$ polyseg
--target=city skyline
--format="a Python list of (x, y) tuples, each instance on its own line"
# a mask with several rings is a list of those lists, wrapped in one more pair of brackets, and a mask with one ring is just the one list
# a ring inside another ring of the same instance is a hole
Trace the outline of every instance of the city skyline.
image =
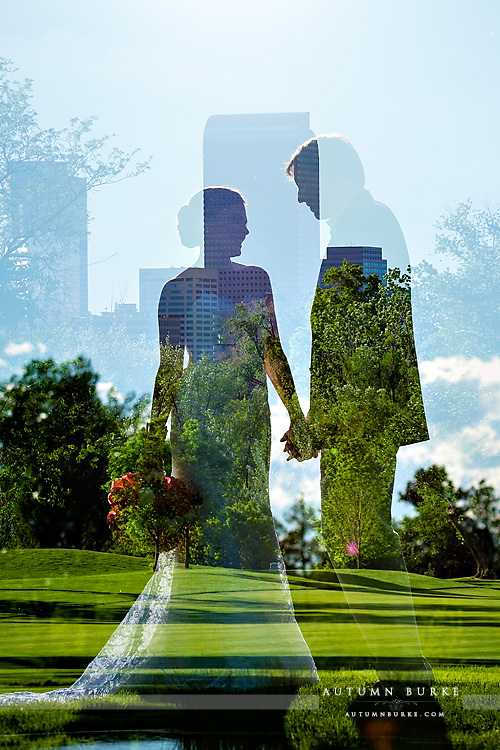
[(176, 212), (187, 198), (202, 187), (202, 135), (206, 121), (212, 114), (236, 113), (311, 112), (311, 128), (315, 133), (340, 132), (349, 136), (363, 155), (369, 190), (394, 210), (404, 231), (413, 265), (434, 255), (435, 221), (456, 202), (472, 197), (476, 205), (498, 206), (496, 128), (499, 104), (493, 95), (499, 62), (500, 6), (490, 0), (475, 6), (466, 1), (442, 0), (438, 5), (412, 0), (402, 4), (395, 0), (315, 1), (314, 12), (307, 14), (298, 0), (278, 1), (265, 9), (260, 2), (245, 7), (218, 0), (209, 13), (200, 0), (188, 0), (181, 5), (150, 2), (145, 9), (134, 0), (101, 2), (90, 0), (84, 7), (59, 0), (25, 1), (5, 7), (0, 38), (3, 53), (19, 67), (18, 77), (34, 79), (34, 106), (44, 127), (64, 128), (72, 117), (97, 115), (96, 134), (116, 133), (115, 143), (126, 149), (142, 148), (141, 156), (154, 156), (149, 173), (95, 193), (89, 206), (94, 217), (89, 240), (90, 311), (110, 309), (111, 301), (137, 301), (137, 267), (189, 266), (194, 254), (182, 247), (176, 235)]

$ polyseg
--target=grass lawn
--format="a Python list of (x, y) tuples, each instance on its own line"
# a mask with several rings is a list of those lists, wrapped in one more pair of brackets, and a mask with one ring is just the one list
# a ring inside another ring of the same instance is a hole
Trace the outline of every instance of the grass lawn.
[[(15, 550), (0, 554), (0, 692), (18, 689), (44, 690), (73, 682), (106, 642), (150, 577), (149, 562), (132, 557), (73, 550)], [(152, 649), (173, 660), (175, 669), (201, 673), (222, 667), (221, 659), (238, 657), (245, 669), (245, 660), (261, 659), (264, 668), (269, 668), (269, 658), (278, 654), (285, 658), (297, 655), (297, 637), (280, 622), (274, 622), (276, 610), (282, 613), (278, 575), (194, 566), (190, 571), (177, 568), (171, 600), (172, 616), (169, 625), (159, 629)], [(423, 576), (410, 575), (423, 652), (435, 669), (436, 685), (460, 686), (460, 694), (500, 694), (500, 583), (495, 581), (441, 580)], [(321, 683), (308, 689), (319, 694), (326, 687), (371, 684), (377, 676), (369, 670), (370, 654), (334, 573), (328, 571), (290, 575), (289, 580), (298, 623), (320, 671)], [(397, 572), (352, 571), (354, 588), (358, 595), (357, 616), (369, 615), (371, 635), (379, 653), (389, 659), (405, 654), (405, 638), (411, 631), (411, 603)], [(344, 697), (321, 697), (319, 712), (290, 712), (287, 722), (288, 736), (294, 748), (363, 747), (359, 736), (373, 730), (359, 727), (342, 713), (351, 700)], [(432, 730), (453, 742), (453, 748), (500, 748), (499, 711), (463, 711), (461, 698), (440, 697), (444, 717)]]
[[(431, 664), (485, 663), (500, 664), (500, 581), (445, 580), (410, 574), (414, 606), (423, 652)], [(319, 668), (338, 668), (346, 663), (367, 660), (369, 652), (334, 573), (324, 571), (289, 576), (296, 617)], [(359, 597), (357, 616), (369, 615), (371, 623), (365, 627), (372, 630), (374, 640), (378, 642), (380, 652), (388, 657), (405, 654), (405, 645), (411, 624), (411, 601), (401, 585), (401, 574), (396, 571), (351, 571)]]
[[(415, 610), (423, 652), (433, 666), (437, 699), (430, 697), (434, 704), (421, 704), (428, 696), (398, 708), (419, 714), (417, 719), (397, 718), (357, 719), (345, 714), (356, 708), (366, 710), (363, 697), (348, 696), (347, 687), (373, 685), (377, 678), (375, 672), (365, 669), (370, 661), (369, 652), (334, 573), (327, 571), (289, 576), (296, 617), (319, 668), (321, 684), (313, 688), (302, 688), (301, 692), (321, 693), (320, 708), (317, 712), (289, 712), (286, 719), (287, 735), (293, 747), (298, 749), (349, 748), (353, 750), (369, 748), (444, 747), (460, 750), (497, 750), (500, 746), (500, 710), (463, 710), (463, 696), (474, 695), (500, 696), (500, 581), (443, 580), (410, 574)], [(403, 656), (411, 609), (399, 572), (352, 571), (353, 586), (359, 594), (356, 615), (369, 614), (371, 634), (381, 654), (389, 658)], [(457, 687), (458, 697), (439, 694), (443, 688)], [(396, 699), (413, 700), (403, 692)], [(342, 693), (335, 696), (334, 689), (343, 687)], [(322, 696), (326, 687), (330, 695)], [(345, 669), (350, 665), (359, 669)]]
[(150, 577), (149, 563), (144, 559), (118, 555), (75, 550), (12, 550), (0, 552), (0, 693), (16, 689), (44, 689), (71, 684), (102, 647), (142, 590)]

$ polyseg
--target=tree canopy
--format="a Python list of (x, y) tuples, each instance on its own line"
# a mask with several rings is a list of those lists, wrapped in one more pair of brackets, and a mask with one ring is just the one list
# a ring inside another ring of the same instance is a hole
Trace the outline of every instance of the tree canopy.
[(111, 393), (104, 404), (99, 396), (97, 387), (98, 377), (92, 370), (88, 361), (78, 359), (58, 365), (53, 360), (31, 361), (21, 374), (12, 376), (0, 389), (0, 545), (11, 547), (21, 546), (68, 547), (99, 549), (109, 537), (106, 521), (107, 506), (106, 497), (108, 458), (111, 449), (125, 439), (128, 430), (137, 422), (142, 405), (133, 408), (130, 397), (123, 404)]
[(287, 569), (308, 569), (326, 564), (326, 554), (320, 543), (320, 523), (318, 515), (313, 506), (307, 503), (303, 497), (298, 497), (283, 514), (284, 525), (275, 521), (281, 551)]
[(263, 304), (239, 305), (225, 326), (227, 334), (221, 359), (213, 362), (208, 355), (182, 369), (182, 351), (173, 347), (162, 347), (161, 360), (154, 393), (150, 437), (150, 456), (144, 455), (143, 470), (147, 464), (154, 470), (162, 466), (161, 452), (166, 432), (165, 423), (172, 409), (171, 445), (177, 476), (186, 483), (201, 502), (198, 517), (191, 534), (192, 562), (213, 565), (268, 569), (269, 563), (277, 559), (277, 543), (270, 511), (268, 491), (270, 440), (270, 420), (264, 364), (264, 345), (266, 333), (267, 314)]
[[(108, 500), (111, 507), (107, 519), (113, 534), (120, 543), (138, 547), (142, 552), (154, 548), (154, 568), (156, 569), (160, 552), (175, 548), (186, 536), (186, 532), (194, 522), (196, 514), (195, 505), (196, 499), (185, 483), (180, 479), (164, 476), (146, 478), (139, 473), (127, 473), (112, 482)], [(186, 567), (189, 567), (189, 550), (186, 549)]]
[(450, 265), (445, 268), (437, 268), (427, 261), (415, 267), (413, 288), (418, 314), (418, 327), (421, 332), (419, 351), (426, 358), (460, 355), (468, 357), (476, 356), (486, 359), (500, 354), (500, 330), (498, 323), (500, 312), (500, 278), (499, 265), (500, 241), (500, 211), (492, 211), (487, 208), (477, 209), (473, 207), (471, 199), (457, 204), (454, 210), (442, 216), (437, 223), (436, 254)]
[(443, 578), (471, 575), (475, 572), (478, 577), (498, 574), (500, 561), (500, 501), (493, 488), (483, 480), (467, 488), (455, 485), (448, 475), (445, 467), (433, 465), (431, 467), (418, 469), (414, 477), (407, 485), (405, 492), (400, 494), (400, 500), (411, 503), (417, 511), (417, 516), (404, 518), (400, 525), (400, 536), (409, 572), (435, 575)]

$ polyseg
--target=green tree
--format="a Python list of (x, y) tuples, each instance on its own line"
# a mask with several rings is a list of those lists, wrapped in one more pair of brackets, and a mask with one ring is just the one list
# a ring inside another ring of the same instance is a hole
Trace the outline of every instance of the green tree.
[(176, 415), (173, 420), (172, 430), (183, 478), (203, 500), (197, 529), (193, 530), (192, 542), (193, 561), (205, 564), (254, 568), (267, 568), (276, 555), (274, 532), (269, 511), (268, 484), (270, 436), (269, 431), (269, 410), (264, 377), (253, 360), (255, 352), (246, 352), (235, 344), (230, 356), (223, 361), (213, 362), (208, 358), (192, 363), (184, 373), (176, 401)]
[(298, 497), (283, 515), (284, 524), (275, 521), (281, 551), (287, 569), (308, 569), (324, 565), (327, 559), (325, 551), (321, 548), (319, 526), (320, 526), (319, 515), (311, 504), (306, 503), (303, 497)]
[[(108, 476), (110, 481), (127, 473), (133, 473), (137, 468), (140, 462), (141, 457), (145, 450), (145, 444), (148, 440), (147, 431), (143, 428), (134, 430), (133, 434), (116, 443), (113, 447), (110, 452), (108, 464)], [(166, 474), (170, 476), (172, 464), (170, 445), (168, 440), (164, 442), (163, 457), (164, 465)]]
[(411, 503), (418, 511), (417, 516), (404, 518), (400, 525), (400, 536), (409, 572), (435, 575), (442, 578), (472, 575), (475, 563), (477, 578), (498, 571), (500, 522), (499, 498), (495, 496), (495, 491), (482, 480), (477, 485), (468, 488), (456, 487), (448, 475), (445, 468), (434, 465), (426, 469), (418, 469), (413, 480), (408, 483), (405, 492), (400, 494), (400, 500)]
[(58, 365), (52, 360), (32, 361), (20, 375), (13, 375), (0, 389), (0, 544), (7, 547), (15, 546), (70, 547), (100, 549), (110, 534), (105, 524), (106, 509), (106, 489), (108, 456), (113, 445), (118, 445), (137, 420), (137, 411), (132, 408), (131, 397), (121, 404), (112, 392), (104, 404), (99, 397), (97, 390), (98, 375), (91, 370), (90, 363), (80, 358)]
[(156, 571), (160, 552), (173, 549), (184, 539), (186, 543), (186, 567), (189, 567), (189, 549), (187, 535), (196, 515), (195, 505), (196, 499), (185, 483), (178, 479), (164, 476), (153, 478), (139, 474), (128, 473), (114, 480), (108, 498), (111, 508), (107, 518), (114, 536), (121, 544), (130, 545), (144, 552), (154, 548), (154, 567)]
[(420, 353), (427, 358), (461, 355), (468, 357), (478, 356), (484, 359), (500, 353), (500, 330), (498, 324), (500, 313), (500, 273), (499, 269), (500, 235), (500, 211), (493, 212), (486, 208), (480, 210), (473, 208), (471, 199), (457, 204), (456, 209), (442, 216), (437, 222), (436, 253), (451, 266), (439, 269), (426, 261), (414, 268), (413, 289), (421, 334)]
[(65, 258), (74, 251), (79, 235), (86, 230), (86, 194), (90, 191), (140, 173), (148, 168), (148, 162), (132, 164), (136, 151), (128, 154), (116, 147), (108, 148), (110, 136), (95, 137), (92, 132), (95, 117), (84, 120), (72, 119), (67, 129), (41, 128), (32, 105), (32, 80), (17, 81), (11, 61), (0, 59), (0, 208), (0, 292), (2, 296), (0, 332), (24, 335), (41, 318), (46, 316), (46, 300), (60, 288), (61, 272)]

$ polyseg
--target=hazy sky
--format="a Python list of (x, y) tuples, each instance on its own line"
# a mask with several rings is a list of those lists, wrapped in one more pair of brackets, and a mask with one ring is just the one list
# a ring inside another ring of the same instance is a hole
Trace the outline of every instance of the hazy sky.
[(71, 117), (98, 116), (97, 134), (117, 133), (116, 143), (125, 149), (141, 148), (143, 156), (153, 155), (151, 171), (142, 177), (105, 189), (92, 197), (90, 262), (118, 253), (112, 260), (90, 267), (90, 303), (93, 313), (110, 306), (112, 301), (138, 301), (138, 267), (188, 264), (193, 256), (180, 246), (175, 229), (176, 210), (202, 185), (202, 138), (205, 122), (211, 114), (309, 111), (314, 132), (342, 132), (354, 142), (364, 162), (369, 190), (393, 209), (405, 232), (413, 263), (433, 253), (435, 220), (456, 201), (471, 197), (476, 205), (486, 203), (495, 208), (500, 204), (499, 102), (498, 92), (500, 4), (494, 0), (355, 0), (209, 0), (72, 0), (3, 0), (0, 54), (15, 61), (20, 76), (34, 79), (35, 105), (43, 126), (63, 127)]

